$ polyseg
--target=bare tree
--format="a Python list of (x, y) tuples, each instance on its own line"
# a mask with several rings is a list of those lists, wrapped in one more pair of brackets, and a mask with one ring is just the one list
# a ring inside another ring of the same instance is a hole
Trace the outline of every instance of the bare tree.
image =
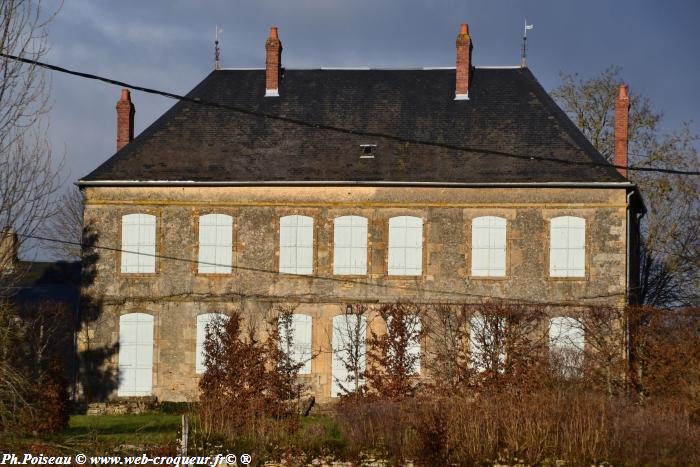
[(341, 379), (334, 375), (333, 379), (340, 390), (341, 395), (361, 395), (365, 389), (365, 376), (367, 351), (366, 346), (366, 337), (369, 324), (367, 318), (368, 307), (363, 304), (355, 304), (346, 310), (346, 314), (337, 316), (334, 320), (333, 335), (333, 367), (339, 369), (347, 376)]
[[(37, 66), (1, 57), (0, 62), (0, 229), (16, 232), (19, 247), (31, 236), (37, 233), (42, 224), (54, 214), (52, 198), (59, 186), (58, 173), (60, 169), (53, 160), (46, 132), (46, 118), (48, 110), (49, 85), (44, 72)], [(0, 0), (0, 50), (4, 53), (32, 60), (40, 60), (47, 52), (47, 26), (56, 11), (47, 11), (40, 1), (24, 0)], [(0, 269), (4, 270), (14, 258), (5, 252), (0, 259)]]
[[(629, 178), (639, 186), (649, 211), (642, 226), (641, 279), (638, 294), (642, 303), (653, 306), (668, 306), (673, 307), (697, 304), (700, 299), (700, 211), (700, 178), (696, 176), (684, 176), (654, 172), (629, 171)], [(595, 78), (580, 80), (577, 75), (561, 74), (562, 84), (551, 92), (553, 96), (602, 155), (612, 160), (614, 144), (614, 109), (618, 86), (622, 81), (620, 68), (610, 67)], [(649, 99), (631, 91), (630, 96), (629, 140), (629, 165), (644, 167), (656, 166), (684, 170), (698, 170), (700, 163), (695, 145), (698, 141), (698, 135), (693, 133), (687, 123), (675, 131), (665, 133), (661, 132), (662, 114), (654, 111)]]
[(365, 376), (370, 394), (383, 399), (400, 399), (414, 396), (420, 388), (421, 344), (423, 333), (421, 316), (422, 310), (421, 306), (400, 302), (383, 305), (378, 312), (386, 324), (386, 333), (380, 334), (372, 330), (367, 355), (367, 368), (365, 372)]
[(81, 243), (83, 232), (83, 205), (84, 201), (82, 193), (77, 187), (71, 186), (59, 199), (55, 214), (51, 219), (46, 229), (48, 238), (63, 240), (67, 243), (48, 241), (45, 247), (54, 253), (59, 259), (72, 260), (76, 260), (80, 258), (81, 252)]
[[(53, 197), (60, 184), (58, 176), (61, 166), (53, 161), (46, 131), (46, 120), (48, 109), (49, 86), (45, 75), (38, 66), (0, 57), (0, 238), (3, 243), (0, 247), (0, 318), (3, 322), (0, 338), (0, 372), (1, 390), (0, 417), (4, 423), (24, 410), (30, 410), (32, 403), (29, 398), (38, 386), (33, 386), (22, 362), (24, 355), (16, 353), (21, 349), (22, 333), (27, 331), (27, 325), (12, 302), (13, 283), (21, 277), (22, 270), (14, 267), (17, 251), (54, 213)], [(0, 52), (31, 60), (40, 60), (47, 52), (47, 27), (57, 10), (47, 10), (40, 1), (24, 0), (0, 0)]]

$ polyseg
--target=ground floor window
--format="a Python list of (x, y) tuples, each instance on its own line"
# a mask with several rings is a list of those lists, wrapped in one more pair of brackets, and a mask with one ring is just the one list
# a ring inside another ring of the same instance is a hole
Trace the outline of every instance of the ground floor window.
[(119, 337), (118, 396), (146, 396), (152, 394), (153, 341), (154, 320), (152, 315), (141, 313), (128, 313), (120, 317)]

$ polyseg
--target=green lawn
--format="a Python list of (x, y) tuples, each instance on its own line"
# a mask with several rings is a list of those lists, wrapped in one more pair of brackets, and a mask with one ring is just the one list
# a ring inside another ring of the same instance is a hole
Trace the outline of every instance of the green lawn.
[(97, 416), (77, 415), (71, 416), (68, 428), (61, 434), (64, 439), (76, 442), (94, 440), (111, 444), (150, 444), (172, 442), (177, 440), (177, 432), (181, 425), (181, 415), (150, 413), (137, 415), (105, 415)]

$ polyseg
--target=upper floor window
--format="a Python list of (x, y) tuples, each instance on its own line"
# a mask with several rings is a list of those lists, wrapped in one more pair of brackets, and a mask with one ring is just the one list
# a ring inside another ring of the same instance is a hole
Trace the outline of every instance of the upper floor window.
[(555, 369), (561, 376), (568, 377), (574, 377), (580, 374), (583, 363), (585, 340), (584, 330), (581, 324), (577, 319), (569, 317), (555, 317), (550, 320), (549, 335), (549, 345), (551, 361)]
[(200, 216), (199, 221), (199, 254), (198, 273), (215, 273), (226, 274), (231, 273), (232, 263), (233, 217), (223, 214), (209, 214)]
[(401, 275), (410, 276), (422, 274), (422, 260), (423, 222), (421, 218), (408, 216), (393, 217), (389, 221), (389, 240), (388, 273), (391, 275)]
[(122, 236), (121, 269), (122, 273), (155, 273), (156, 216), (151, 215), (138, 213), (140, 214), (130, 214), (122, 216)]
[(312, 344), (312, 317), (302, 314), (292, 314), (288, 320), (283, 318), (279, 320), (278, 328), (282, 349), (290, 358), (296, 364), (302, 364), (298, 374), (311, 374)]
[(206, 372), (205, 357), (205, 343), (208, 335), (214, 331), (214, 326), (223, 325), (228, 318), (225, 314), (219, 313), (205, 313), (197, 316), (196, 327), (196, 373), (200, 374)]
[(492, 216), (485, 216), (476, 218), (472, 222), (472, 275), (477, 276), (505, 276), (506, 260), (506, 219)]
[(585, 219), (577, 217), (567, 216), (553, 218), (550, 222), (550, 276), (555, 277), (581, 277), (585, 276)]
[(291, 215), (280, 218), (280, 260), (279, 267), (281, 273), (304, 274), (312, 274), (313, 266), (313, 219), (307, 216)]
[(345, 216), (334, 219), (334, 274), (343, 275), (365, 275), (367, 272), (367, 249), (368, 221), (366, 218), (358, 216)]

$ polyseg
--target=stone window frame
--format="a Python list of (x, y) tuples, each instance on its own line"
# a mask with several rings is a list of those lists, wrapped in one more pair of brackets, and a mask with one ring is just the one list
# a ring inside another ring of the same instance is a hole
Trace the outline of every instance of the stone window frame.
[[(545, 238), (543, 270), (547, 281), (552, 282), (579, 282), (584, 283), (590, 281), (590, 274), (592, 243), (591, 235), (592, 227), (592, 219), (593, 215), (588, 210), (581, 212), (571, 209), (567, 209), (557, 210), (552, 209), (548, 210), (543, 210), (542, 217), (544, 221)], [(555, 218), (566, 216), (578, 217), (585, 220), (584, 253), (584, 276), (552, 276), (550, 266), (551, 225), (551, 220)]]
[[(475, 210), (469, 212), (464, 219), (464, 231), (465, 249), (464, 253), (465, 265), (468, 280), (483, 281), (507, 281), (513, 279), (512, 266), (512, 262), (511, 257), (513, 253), (515, 242), (513, 235), (513, 224), (517, 214), (515, 210), (491, 210), (487, 211)], [(503, 276), (494, 276), (474, 275), (472, 272), (472, 234), (473, 220), (477, 218), (487, 216), (498, 217), (506, 220), (506, 239), (505, 270)]]
[[(241, 258), (239, 256), (241, 249), (239, 244), (240, 226), (240, 210), (236, 209), (212, 207), (194, 208), (192, 216), (192, 230), (193, 234), (192, 243), (192, 254), (193, 262), (191, 268), (191, 273), (196, 276), (215, 278), (232, 278), (237, 272), (237, 268), (240, 263)], [(199, 231), (200, 217), (209, 214), (224, 214), (232, 217), (232, 233), (231, 272), (227, 273), (199, 272)]]
[[(319, 270), (318, 249), (319, 251), (319, 226), (320, 222), (317, 210), (304, 208), (298, 209), (279, 209), (275, 211), (275, 252), (274, 269), (276, 277), (312, 277), (318, 274)], [(280, 272), (281, 242), (281, 218), (288, 216), (294, 216), (294, 215), (311, 217), (312, 221), (312, 271), (308, 274), (286, 273)]]
[[(429, 255), (428, 249), (429, 228), (428, 213), (424, 211), (420, 211), (408, 209), (387, 209), (379, 219), (382, 223), (382, 233), (384, 240), (384, 260), (383, 271), (384, 277), (391, 280), (414, 281), (418, 279), (424, 280), (428, 277)], [(390, 249), (389, 238), (389, 221), (393, 218), (404, 216), (414, 217), (422, 219), (422, 231), (421, 274), (415, 275), (401, 275), (389, 274), (389, 253)]]
[[(162, 265), (161, 256), (163, 230), (162, 214), (162, 210), (157, 208), (144, 208), (140, 209), (126, 209), (117, 211), (118, 219), (117, 240), (119, 247), (115, 264), (116, 273), (118, 277), (143, 278), (151, 278), (160, 274)], [(154, 272), (138, 272), (134, 273), (122, 272), (121, 268), (123, 249), (122, 241), (123, 227), (123, 217), (132, 214), (148, 214), (155, 217), (155, 245)]]

